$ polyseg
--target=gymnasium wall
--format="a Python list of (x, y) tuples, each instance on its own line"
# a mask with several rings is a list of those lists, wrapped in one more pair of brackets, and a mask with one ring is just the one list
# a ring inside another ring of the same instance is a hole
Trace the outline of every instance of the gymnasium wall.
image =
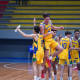
[[(32, 40), (33, 42), (32, 38), (25, 38), (21, 35), (20, 34), (19, 32), (15, 33), (14, 30), (0, 30), (0, 57), (7, 58), (28, 58), (28, 46), (31, 45), (32, 45)], [(31, 34), (33, 31), (31, 30), (21, 30), (27, 34)], [(58, 35), (61, 33), (63, 37), (65, 36), (64, 32), (65, 34), (65, 31), (58, 31), (57, 34)], [(74, 36), (74, 32), (72, 30), (71, 33), (72, 31), (72, 36)], [(32, 58), (32, 53), (31, 56)]]

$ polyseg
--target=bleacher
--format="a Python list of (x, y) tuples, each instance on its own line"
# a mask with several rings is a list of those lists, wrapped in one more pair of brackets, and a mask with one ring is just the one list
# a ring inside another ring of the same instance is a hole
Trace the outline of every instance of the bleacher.
[(3, 1), (0, 0), (0, 28), (14, 28), (18, 25), (21, 24), (22, 28), (32, 28), (33, 26), (33, 18), (36, 17), (37, 21), (36, 19), (36, 24), (39, 25), (39, 23), (43, 21), (43, 16), (42, 16), (44, 12), (48, 12), (52, 15), (50, 17), (54, 26), (61, 26), (63, 25), (66, 29), (69, 28), (73, 28), (80, 27), (80, 0), (27, 0), (27, 5), (22, 5), (22, 2), (20, 2), (20, 5), (16, 4), (16, 0), (3, 0), (5, 1), (1, 0)]

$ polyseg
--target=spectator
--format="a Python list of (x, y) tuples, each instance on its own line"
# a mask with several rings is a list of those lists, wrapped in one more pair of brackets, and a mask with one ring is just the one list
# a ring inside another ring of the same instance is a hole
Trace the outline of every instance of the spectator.
[(16, 0), (16, 4), (18, 4), (18, 1), (19, 1), (19, 6), (20, 4), (20, 0), (17, 0)]
[[(25, 0), (25, 5), (27, 5), (27, 0)], [(22, 0), (22, 6), (23, 4), (24, 0)]]

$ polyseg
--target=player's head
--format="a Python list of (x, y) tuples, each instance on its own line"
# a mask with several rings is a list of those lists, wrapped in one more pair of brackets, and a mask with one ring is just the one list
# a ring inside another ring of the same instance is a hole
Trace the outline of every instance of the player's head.
[(70, 31), (66, 31), (65, 33), (65, 37), (66, 35), (69, 39), (70, 38), (72, 33)]
[(39, 33), (40, 29), (40, 27), (39, 26), (35, 26), (34, 25), (33, 30), (34, 35), (35, 33)]
[(54, 32), (54, 36), (56, 36), (57, 30), (52, 30), (52, 29), (50, 30)]
[(62, 38), (62, 34), (59, 34), (58, 37), (61, 38)]
[(43, 14), (44, 20), (44, 22), (47, 24), (49, 22), (50, 18), (50, 14), (49, 13), (45, 13)]
[(76, 29), (74, 32), (76, 38), (80, 37), (79, 36), (79, 30)]

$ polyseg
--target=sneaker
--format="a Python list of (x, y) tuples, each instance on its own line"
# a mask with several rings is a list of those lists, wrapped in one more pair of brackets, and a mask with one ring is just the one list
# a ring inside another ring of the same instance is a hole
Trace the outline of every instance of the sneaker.
[(44, 74), (43, 69), (41, 73), (41, 78), (44, 78)]
[(78, 68), (76, 67), (74, 67), (73, 70), (78, 70)]
[(51, 60), (50, 62), (49, 57), (46, 61), (49, 67), (51, 68)]

